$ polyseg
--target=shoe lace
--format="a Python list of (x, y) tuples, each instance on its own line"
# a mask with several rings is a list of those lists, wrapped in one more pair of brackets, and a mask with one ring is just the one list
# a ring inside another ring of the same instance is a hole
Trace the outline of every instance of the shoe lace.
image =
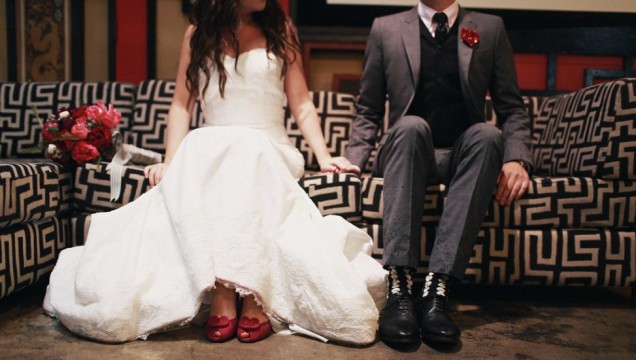
[(404, 290), (410, 294), (412, 293), (412, 288), (413, 282), (411, 273), (411, 269), (402, 269), (405, 284), (403, 285), (399, 270), (395, 266), (391, 266), (389, 276), (391, 280), (390, 283), (391, 284), (390, 291), (391, 294), (398, 295), (404, 293)]
[(435, 296), (433, 299), (432, 310), (439, 311), (445, 311), (446, 306), (447, 302), (446, 303), (446, 298), (440, 297)]
[[(435, 289), (435, 296), (446, 297), (447, 288), (447, 284), (445, 279), (438, 277), (437, 282)], [(433, 287), (434, 273), (429, 272), (426, 277), (423, 291), (422, 296), (424, 298), (429, 296), (431, 288)]]
[(410, 302), (407, 296), (403, 295), (404, 296), (400, 296), (398, 300), (398, 311), (403, 314), (409, 312), (410, 310)]

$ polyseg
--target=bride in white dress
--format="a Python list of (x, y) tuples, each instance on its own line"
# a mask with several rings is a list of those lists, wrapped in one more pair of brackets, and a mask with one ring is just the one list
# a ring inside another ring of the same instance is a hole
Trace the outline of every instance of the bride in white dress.
[[(332, 158), (327, 151), (317, 117), (302, 74), (295, 35), (276, 0), (203, 0), (194, 4), (194, 25), (187, 30), (182, 47), (174, 98), (169, 112), (166, 162), (146, 168), (146, 176), (154, 187), (135, 201), (113, 212), (94, 214), (85, 246), (63, 250), (52, 274), (44, 307), (76, 334), (106, 342), (120, 342), (143, 338), (156, 332), (188, 324), (199, 311), (201, 302), (210, 302), (210, 314), (205, 331), (210, 341), (224, 341), (235, 336), (241, 341), (252, 342), (268, 337), (270, 331), (288, 328), (347, 343), (366, 344), (374, 342), (380, 305), (386, 295), (386, 273), (377, 261), (370, 257), (371, 240), (366, 233), (337, 216), (323, 217), (296, 181), (303, 173), (303, 158), (288, 138), (282, 121), (285, 95), (300, 129), (317, 156), (323, 172), (360, 172), (344, 158)], [(195, 97), (200, 95), (206, 126), (187, 133)], [(218, 56), (200, 56), (216, 49)], [(243, 306), (237, 307), (237, 293)]]

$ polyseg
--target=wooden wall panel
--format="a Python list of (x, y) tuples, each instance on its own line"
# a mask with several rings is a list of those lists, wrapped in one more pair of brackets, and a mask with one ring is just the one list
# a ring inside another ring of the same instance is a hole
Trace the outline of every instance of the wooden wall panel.
[(108, 37), (108, 28), (109, 24), (108, 13), (108, 1), (100, 0), (84, 0), (84, 81), (108, 81), (108, 62), (109, 58)]

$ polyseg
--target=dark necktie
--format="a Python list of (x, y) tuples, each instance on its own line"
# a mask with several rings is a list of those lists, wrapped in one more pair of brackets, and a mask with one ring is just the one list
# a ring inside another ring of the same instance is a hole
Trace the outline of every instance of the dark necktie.
[(440, 47), (448, 37), (448, 18), (446, 14), (442, 12), (437, 13), (433, 16), (433, 20), (438, 24), (435, 30), (435, 40)]

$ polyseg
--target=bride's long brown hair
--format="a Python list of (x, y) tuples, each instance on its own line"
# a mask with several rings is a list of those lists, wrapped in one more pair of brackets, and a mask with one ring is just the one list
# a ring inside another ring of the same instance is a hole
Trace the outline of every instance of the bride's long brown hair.
[[(186, 71), (186, 86), (190, 93), (190, 101), (196, 98), (200, 84), (204, 84), (203, 93), (207, 89), (212, 71), (218, 71), (219, 77), (219, 90), (223, 97), (227, 77), (227, 73), (223, 62), (225, 46), (229, 46), (236, 55), (235, 67), (239, 56), (238, 26), (239, 22), (237, 10), (239, 0), (196, 0), (192, 7), (189, 19), (196, 28), (190, 40), (191, 53), (190, 63)], [(291, 21), (289, 21), (278, 0), (268, 0), (264, 11), (253, 13), (253, 19), (262, 29), (266, 39), (266, 47), (268, 52), (283, 60), (283, 64), (281, 76), (285, 74), (288, 66), (296, 60), (296, 55), (299, 51), (299, 45)], [(229, 35), (230, 42), (226, 45), (223, 37), (224, 33)], [(207, 64), (210, 59), (212, 63), (212, 68)], [(203, 73), (205, 78), (201, 80), (200, 73)]]

